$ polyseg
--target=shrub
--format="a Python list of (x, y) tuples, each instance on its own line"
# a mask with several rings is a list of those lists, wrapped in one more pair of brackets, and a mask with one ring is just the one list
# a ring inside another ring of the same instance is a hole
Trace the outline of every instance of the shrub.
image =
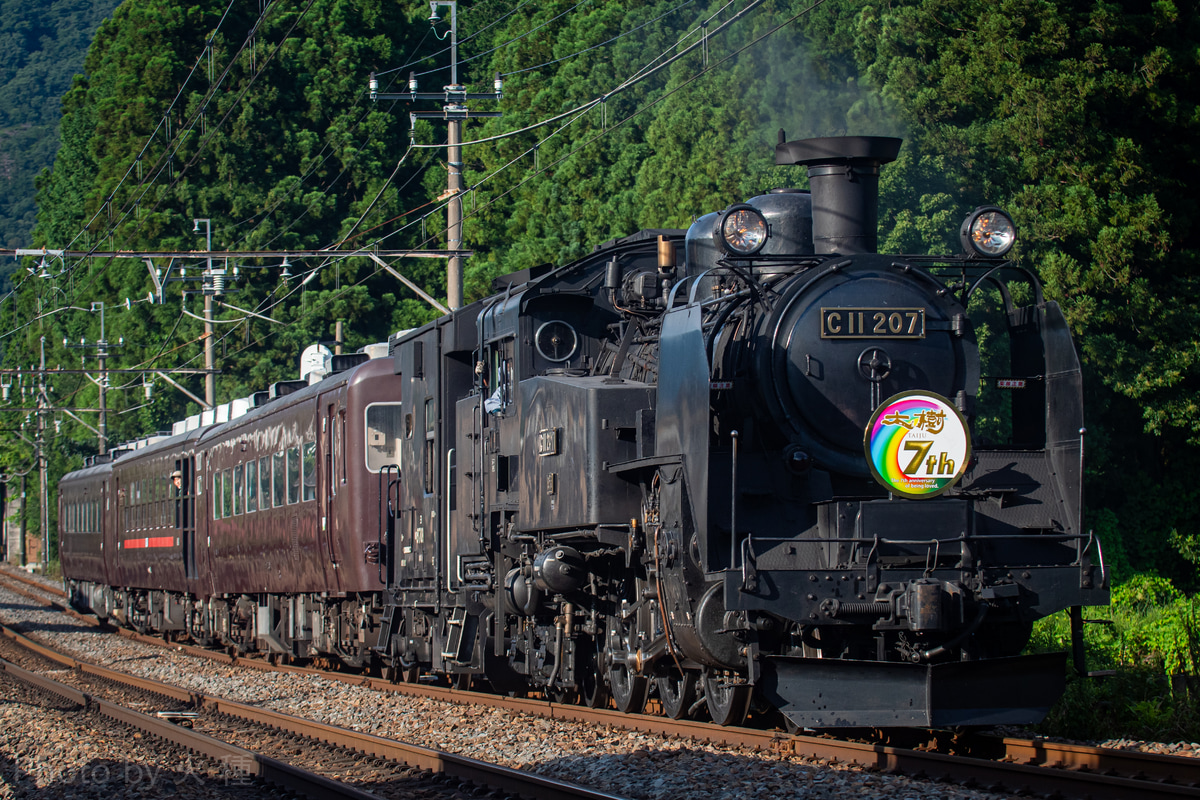
[[(1186, 598), (1168, 579), (1139, 573), (1113, 589), (1111, 606), (1085, 609), (1085, 619), (1108, 620), (1102, 624), (1085, 624), (1085, 660), (1090, 671), (1114, 671), (1111, 677), (1087, 678), (1071, 673), (1065, 695), (1038, 729), (1048, 735), (1093, 739), (1118, 738), (1162, 739), (1200, 738), (1200, 697), (1193, 687), (1200, 672), (1200, 598)], [(1065, 611), (1037, 622), (1027, 650), (1034, 653), (1071, 648), (1069, 615)]]

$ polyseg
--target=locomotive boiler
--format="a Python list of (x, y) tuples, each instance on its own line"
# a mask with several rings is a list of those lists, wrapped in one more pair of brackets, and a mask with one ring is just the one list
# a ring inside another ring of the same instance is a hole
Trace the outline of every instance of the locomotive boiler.
[[(1037, 721), (1063, 689), (1065, 654), (1021, 655), (1035, 620), (1068, 607), (1107, 603), (1106, 580), (1095, 540), (1082, 527), (1082, 402), (1079, 364), (1064, 317), (1030, 274), (1006, 258), (1016, 234), (1011, 219), (996, 207), (979, 208), (962, 224), (962, 255), (877, 254), (877, 178), (901, 147), (896, 138), (856, 137), (785, 141), (781, 133), (775, 163), (807, 166), (811, 191), (780, 189), (699, 218), (688, 230), (649, 230), (599, 245), (590, 255), (561, 267), (532, 269), (496, 280), (497, 293), (392, 341), (405, 425), (400, 464), (387, 492), (384, 564), (390, 600), (377, 639), (380, 656), (399, 670), (440, 672), (463, 684), (482, 679), (501, 691), (535, 691), (636, 713), (654, 696), (671, 717), (706, 713), (723, 725), (777, 712), (796, 726), (978, 725)], [(977, 333), (984, 297), (990, 298), (988, 374), (984, 374)], [(981, 413), (981, 385), (992, 406)]]

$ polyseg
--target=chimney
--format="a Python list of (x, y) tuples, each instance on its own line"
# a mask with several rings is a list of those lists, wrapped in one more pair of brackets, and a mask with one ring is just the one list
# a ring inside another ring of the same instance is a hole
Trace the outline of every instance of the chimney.
[(783, 142), (783, 131), (776, 149), (776, 165), (807, 165), (812, 197), (813, 237), (816, 254), (856, 254), (876, 252), (878, 239), (878, 182), (881, 165), (895, 160), (902, 140), (888, 137), (829, 137)]

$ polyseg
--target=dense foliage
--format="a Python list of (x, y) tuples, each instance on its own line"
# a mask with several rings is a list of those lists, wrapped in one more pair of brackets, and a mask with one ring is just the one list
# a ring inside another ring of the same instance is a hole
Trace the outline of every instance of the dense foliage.
[[(118, 0), (0, 0), (0, 16), (4, 21), (0, 33), (0, 248), (30, 247), (36, 216), (34, 180), (38, 172), (51, 166), (57, 149), (60, 98), (82, 67), (85, 54), (100, 21), (114, 9)], [(7, 274), (10, 265), (6, 263), (0, 273)]]
[[(1079, 342), (1087, 383), (1089, 521), (1119, 575), (1154, 571), (1189, 593), (1199, 588), (1200, 522), (1194, 473), (1200, 472), (1198, 202), (1188, 189), (1197, 159), (1200, 10), (1171, 0), (895, 0), (880, 2), (773, 0), (729, 5), (688, 0), (515, 2), (480, 0), (459, 8), (459, 74), (471, 92), (490, 92), (495, 72), (504, 74), (504, 100), (471, 104), (504, 116), (466, 123), (464, 155), (468, 299), (484, 295), (497, 274), (577, 256), (601, 241), (646, 227), (683, 227), (698, 215), (777, 184), (804, 185), (802, 172), (772, 167), (772, 148), (781, 127), (789, 138), (845, 134), (900, 135), (906, 144), (883, 178), (882, 250), (894, 252), (948, 251), (964, 213), (985, 202), (1007, 207), (1019, 220), (1021, 260), (1041, 274), (1048, 297), (1063, 304)], [(95, 38), (85, 69), (63, 100), (62, 146), (53, 171), (39, 185), (37, 242), (51, 247), (157, 249), (203, 248), (191, 220), (211, 219), (213, 248), (439, 247), (444, 245), (445, 123), (421, 120), (410, 135), (406, 104), (367, 99), (367, 74), (380, 72), (381, 90), (399, 91), (411, 69), (426, 92), (449, 83), (446, 21), (430, 29), (428, 3), (363, 0), (280, 0), (266, 4), (142, 0), (122, 5)], [(238, 262), (240, 277), (227, 301), (285, 325), (220, 306), (218, 400), (227, 400), (293, 374), (301, 347), (332, 338), (334, 320), (344, 320), (351, 348), (428, 319), (432, 309), (366, 258), (293, 260), (297, 276), (321, 267), (307, 285), (281, 283), (279, 259)], [(122, 302), (145, 297), (153, 283), (141, 260), (77, 260), (55, 281), (24, 280), (17, 303), (3, 308), (5, 332), (59, 305), (108, 304), (108, 337), (125, 336), (120, 365), (199, 366), (201, 324), (180, 312), (180, 283), (168, 284), (164, 305)], [(44, 334), (50, 363), (78, 363), (56, 343), (99, 336), (97, 316), (66, 310), (5, 338), (6, 365), (34, 363)], [(186, 398), (160, 384), (148, 406), (112, 418), (118, 439), (158, 428), (187, 411)], [(88, 432), (67, 420), (54, 449), (60, 470), (93, 446)], [(441, 261), (406, 259), (395, 265), (434, 295), (445, 297)], [(59, 381), (57, 396), (90, 405), (96, 390), (83, 379)], [(144, 403), (137, 380), (109, 397), (117, 411)], [(23, 445), (0, 458), (29, 459)]]

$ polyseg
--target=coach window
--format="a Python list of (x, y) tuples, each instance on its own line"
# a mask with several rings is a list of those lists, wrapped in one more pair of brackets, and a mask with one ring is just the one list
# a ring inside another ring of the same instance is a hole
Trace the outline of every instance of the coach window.
[(287, 460), (287, 502), (290, 505), (300, 501), (301, 477), (300, 447), (287, 448), (286, 454)]
[(403, 427), (402, 406), (398, 403), (376, 403), (368, 406), (366, 410), (366, 464), (368, 471), (377, 473), (390, 464), (399, 467)]
[(220, 471), (213, 472), (213, 489), (212, 496), (213, 520), (221, 520), (220, 500), (221, 496), (221, 475)]
[(233, 515), (239, 515), (243, 513), (244, 489), (244, 465), (238, 464), (232, 469), (233, 479)]
[(347, 480), (346, 473), (346, 453), (347, 447), (345, 446), (346, 438), (346, 413), (345, 409), (339, 409), (338, 413), (337, 432), (339, 444), (338, 445), (338, 458), (340, 459), (337, 469), (341, 484), (345, 485)]
[(271, 456), (263, 456), (258, 460), (259, 502), (261, 510), (265, 510), (270, 509), (272, 504), (271, 485)]
[(285, 504), (286, 488), (286, 480), (285, 457), (283, 451), (272, 454), (272, 495), (274, 507), (280, 507)]
[(233, 504), (233, 482), (230, 468), (222, 471), (222, 497), (221, 501), (222, 509), (222, 517), (225, 518), (232, 516)]
[(316, 462), (316, 442), (304, 442), (303, 447), (303, 501), (316, 500)]
[(245, 492), (246, 490), (245, 510), (247, 514), (257, 511), (257, 490), (258, 486), (257, 469), (258, 462), (254, 460), (250, 460), (245, 465)]

